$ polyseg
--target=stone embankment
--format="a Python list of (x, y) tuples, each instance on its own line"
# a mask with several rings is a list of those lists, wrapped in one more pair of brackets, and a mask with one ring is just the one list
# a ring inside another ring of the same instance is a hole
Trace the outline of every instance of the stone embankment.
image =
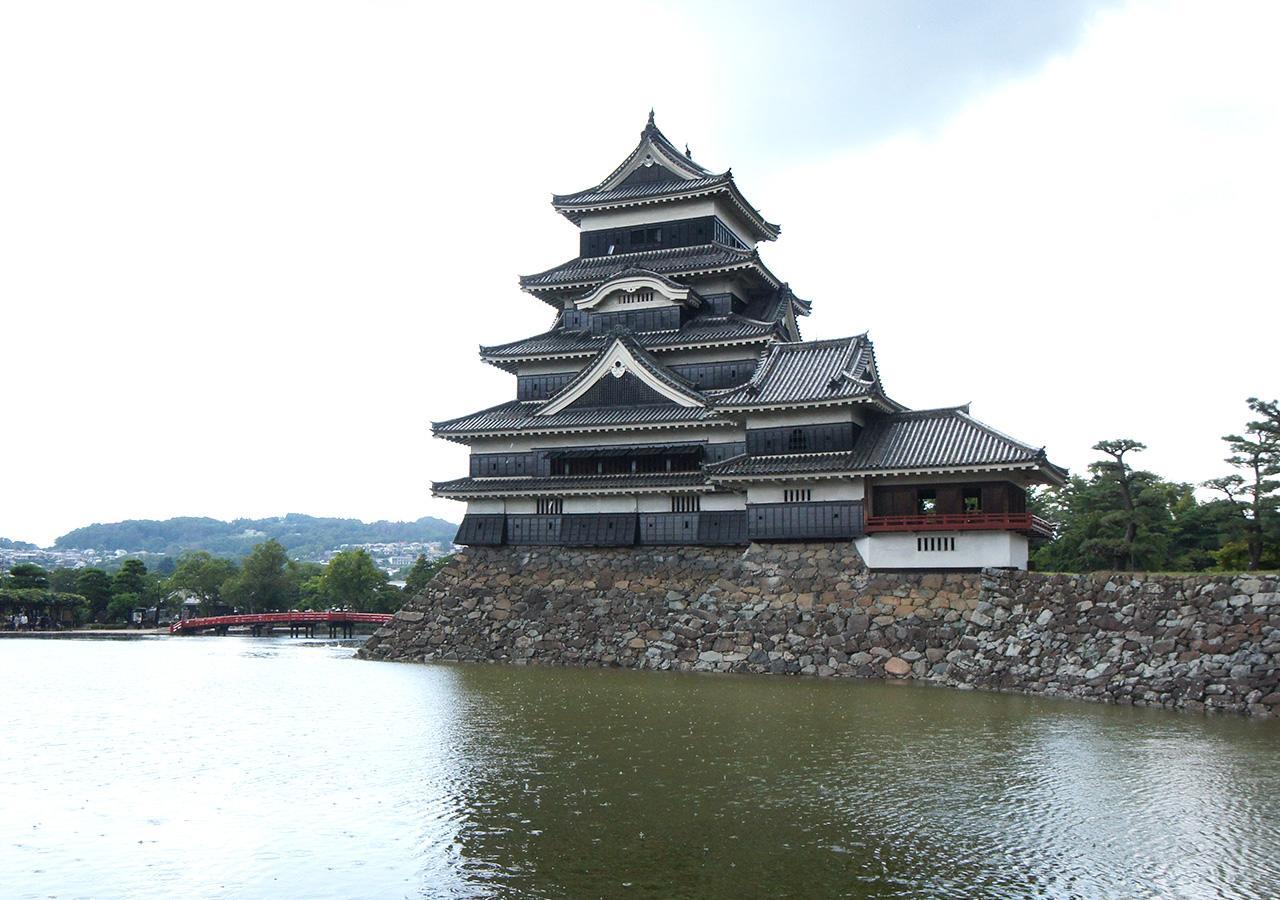
[(649, 550), (480, 548), (465, 550), (358, 652), (362, 658), (419, 662), (440, 659), (729, 672), (901, 678), (961, 687), (1062, 695), (1116, 703), (1280, 716), (1280, 611), (1276, 576), (1060, 575), (990, 570), (979, 573), (869, 573), (850, 544), (771, 544), (748, 548), (668, 548)]

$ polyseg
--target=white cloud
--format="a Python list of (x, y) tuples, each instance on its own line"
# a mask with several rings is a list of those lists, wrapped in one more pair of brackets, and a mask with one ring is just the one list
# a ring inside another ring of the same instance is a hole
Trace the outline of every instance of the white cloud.
[(974, 414), (1024, 439), (1048, 445), (1053, 458), (1080, 471), (1095, 455), (1087, 448), (1104, 437), (1133, 436), (1152, 446), (1143, 463), (1172, 478), (1197, 481), (1222, 471), (1220, 435), (1240, 427), (1246, 395), (1280, 392), (1273, 341), (1280, 324), (1280, 279), (1277, 275), (1280, 125), (1274, 85), (1280, 84), (1280, 62), (1269, 42), (1278, 18), (1274, 7), (1140, 6), (1098, 15), (1074, 53), (1054, 60), (1036, 75), (975, 100), (935, 133), (906, 136), (775, 175), (769, 189), (779, 196), (791, 185), (808, 186), (785, 197), (787, 233), (776, 267), (817, 300), (811, 336), (871, 330), (889, 387), (900, 400), (919, 407), (974, 401)]
[[(750, 152), (719, 145), (726, 118), (749, 101), (751, 80), (789, 74), (739, 66), (713, 22), (656, 6), (651, 17), (596, 4), (453, 10), (411, 5), (142, 4), (6, 5), (0, 16), (0, 116), (10, 137), (0, 144), (0, 377), (8, 400), (0, 449), (0, 535), (44, 541), (85, 521), (198, 513), (223, 517), (301, 512), (372, 517), (460, 516), (459, 505), (427, 498), (427, 481), (464, 472), (465, 448), (429, 439), (426, 424), (510, 398), (514, 379), (478, 362), (474, 349), (545, 329), (552, 311), (516, 288), (514, 279), (574, 255), (575, 231), (547, 207), (548, 195), (598, 181), (629, 147), (652, 103), (666, 132), (718, 166)], [(974, 400), (976, 414), (1080, 467), (1093, 440), (1126, 433), (1153, 444), (1148, 463), (1171, 476), (1196, 480), (1217, 472), (1217, 435), (1238, 425), (1247, 393), (1278, 393), (1264, 327), (1276, 332), (1277, 121), (1273, 7), (1137, 6), (1099, 16), (1078, 48), (1031, 77), (970, 102), (942, 127), (805, 165), (739, 172), (749, 196), (787, 229), (768, 262), (819, 306), (807, 330), (816, 336), (872, 329), (891, 390), (916, 406)]]

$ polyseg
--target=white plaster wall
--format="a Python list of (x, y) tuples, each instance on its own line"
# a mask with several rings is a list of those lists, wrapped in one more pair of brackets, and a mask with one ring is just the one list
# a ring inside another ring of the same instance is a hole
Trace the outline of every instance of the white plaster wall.
[(505, 501), (506, 511), (509, 514), (532, 514), (536, 512), (536, 498), (530, 497), (523, 497), (521, 498), (512, 498)]
[(581, 497), (565, 496), (562, 509), (565, 514), (576, 513), (596, 513), (600, 512), (631, 513), (637, 511), (637, 498), (632, 496)]
[(862, 500), (864, 495), (862, 478), (854, 479), (834, 479), (827, 481), (803, 481), (749, 485), (747, 489), (747, 503), (776, 503), (785, 502), (784, 490), (807, 489), (812, 491), (811, 502), (839, 500)]
[(860, 425), (864, 424), (866, 410), (857, 406), (834, 406), (769, 412), (747, 412), (743, 414), (748, 428), (766, 428), (814, 424), (831, 424), (851, 422)]
[(701, 509), (705, 511), (728, 511), (745, 509), (747, 498), (744, 493), (718, 493), (704, 494), (701, 500)]
[(624, 294), (619, 290), (608, 295), (590, 310), (597, 313), (624, 312), (640, 309), (677, 306), (682, 305), (679, 301), (673, 300), (655, 291), (655, 295), (651, 299), (638, 301), (624, 302)]
[(590, 231), (655, 223), (681, 219), (715, 215), (749, 248), (755, 248), (756, 242), (749, 237), (751, 230), (727, 200), (721, 198), (704, 197), (694, 199), (669, 201), (625, 209), (582, 213), (578, 227), (583, 231)]
[(500, 499), (478, 499), (467, 501), (466, 514), (499, 514), (506, 512), (506, 505), (504, 500)]
[[(858, 539), (855, 543), (866, 564), (872, 568), (938, 568), (945, 569), (990, 567), (1027, 568), (1028, 542), (1025, 536), (1011, 532), (922, 532), (918, 533), (880, 533)], [(917, 549), (917, 537), (955, 538), (955, 551), (922, 551)]]
[(717, 214), (717, 205), (712, 199), (704, 197), (690, 200), (678, 201), (624, 209), (582, 213), (579, 225), (581, 231), (590, 231), (667, 221), (675, 219), (700, 217)]

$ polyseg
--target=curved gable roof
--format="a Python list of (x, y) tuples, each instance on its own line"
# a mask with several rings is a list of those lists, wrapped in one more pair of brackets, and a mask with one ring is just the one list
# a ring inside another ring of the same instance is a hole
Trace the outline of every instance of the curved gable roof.
[[(775, 240), (780, 233), (780, 226), (765, 220), (758, 210), (747, 201), (735, 184), (730, 170), (717, 174), (695, 162), (687, 151), (682, 152), (656, 127), (652, 110), (636, 148), (601, 182), (593, 187), (567, 194), (553, 194), (552, 206), (576, 224), (584, 211), (675, 200), (712, 193), (725, 194), (741, 216), (757, 232), (758, 239)], [(661, 171), (651, 177), (636, 177), (636, 173), (644, 171), (646, 167), (658, 167)]]

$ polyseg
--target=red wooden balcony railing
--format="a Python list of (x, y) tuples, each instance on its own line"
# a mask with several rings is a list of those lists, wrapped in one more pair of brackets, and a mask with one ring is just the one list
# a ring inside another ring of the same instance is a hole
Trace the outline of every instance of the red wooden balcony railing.
[(1004, 530), (1024, 532), (1052, 538), (1054, 533), (1052, 524), (1029, 513), (964, 513), (960, 514), (923, 514), (903, 516), (871, 516), (867, 518), (865, 528), (868, 533), (887, 532), (952, 531), (979, 530)]

